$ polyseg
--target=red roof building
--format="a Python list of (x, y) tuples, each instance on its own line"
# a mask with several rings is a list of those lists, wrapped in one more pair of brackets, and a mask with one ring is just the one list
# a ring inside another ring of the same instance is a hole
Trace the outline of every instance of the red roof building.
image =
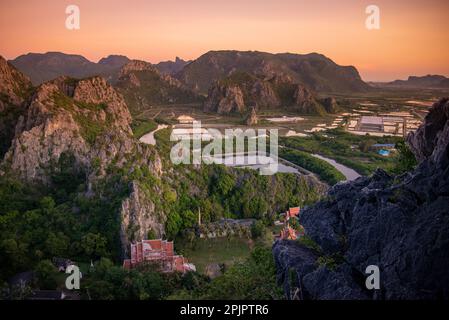
[(187, 261), (183, 256), (175, 255), (173, 242), (160, 239), (156, 240), (144, 240), (135, 244), (131, 244), (131, 251), (130, 249), (131, 259), (124, 259), (123, 266), (126, 269), (131, 269), (144, 262), (153, 262), (159, 264), (163, 272), (173, 272), (175, 271), (184, 273), (188, 271), (196, 271), (195, 266)]
[(292, 208), (289, 208), (288, 213), (287, 211), (287, 216), (290, 218), (295, 218), (299, 216), (300, 211), (300, 207), (296, 207)]
[(300, 211), (300, 207), (294, 207), (289, 209), (287, 212), (281, 214), (281, 217), (285, 218), (284, 219), (284, 227), (280, 232), (279, 238), (282, 239), (295, 240), (300, 237), (304, 235), (304, 228), (301, 226), (299, 226), (299, 230), (296, 230), (290, 226), (289, 220), (293, 218), (298, 219), (299, 217)]

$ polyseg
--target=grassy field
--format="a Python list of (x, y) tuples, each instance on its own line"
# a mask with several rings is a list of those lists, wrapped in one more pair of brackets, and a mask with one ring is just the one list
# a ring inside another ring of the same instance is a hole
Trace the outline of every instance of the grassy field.
[(280, 144), (296, 150), (318, 154), (331, 158), (344, 165), (353, 169), (362, 175), (368, 175), (375, 171), (376, 168), (382, 168), (389, 171), (394, 166), (396, 159), (394, 155), (387, 157), (382, 156), (376, 153), (376, 151), (370, 149), (370, 146), (377, 143), (385, 143), (394, 144), (404, 139), (397, 137), (384, 137), (362, 136), (355, 135), (345, 132), (341, 129), (330, 130), (325, 133), (316, 133), (308, 137), (292, 137), (286, 138), (284, 137), (280, 139)]
[(197, 239), (195, 247), (191, 248), (188, 246), (183, 246), (181, 241), (176, 241), (176, 251), (183, 254), (186, 258), (196, 266), (198, 272), (203, 273), (209, 264), (224, 264), (228, 266), (238, 261), (242, 261), (250, 256), (251, 248), (251, 240), (240, 238), (232, 238), (230, 239), (222, 238), (216, 239)]

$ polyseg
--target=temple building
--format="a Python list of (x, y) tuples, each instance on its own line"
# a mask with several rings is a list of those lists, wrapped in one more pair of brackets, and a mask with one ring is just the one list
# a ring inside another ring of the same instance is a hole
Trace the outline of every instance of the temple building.
[(294, 219), (298, 220), (300, 212), (300, 207), (292, 207), (294, 208), (289, 208), (289, 210), (281, 215), (284, 219), (284, 225), (283, 229), (281, 229), (279, 237), (279, 239), (295, 240), (304, 235), (304, 228), (301, 226), (299, 226), (299, 230), (296, 230), (290, 226), (290, 222), (289, 224), (290, 219)]
[(141, 240), (143, 241), (131, 245), (131, 259), (125, 259), (122, 266), (126, 269), (131, 269), (145, 262), (151, 262), (159, 265), (162, 272), (179, 272), (184, 273), (190, 271), (196, 271), (196, 267), (192, 264), (188, 263), (187, 259), (180, 255), (175, 255), (173, 241), (168, 241), (160, 239), (155, 240)]
[(294, 208), (289, 208), (288, 212), (282, 213), (280, 215), (284, 220), (286, 223), (289, 219), (294, 218), (298, 219), (298, 218), (300, 211), (300, 207), (292, 207)]

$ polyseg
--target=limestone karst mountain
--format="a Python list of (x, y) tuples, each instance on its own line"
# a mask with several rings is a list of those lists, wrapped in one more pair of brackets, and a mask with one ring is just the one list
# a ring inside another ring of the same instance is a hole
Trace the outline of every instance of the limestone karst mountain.
[(326, 100), (326, 107), (319, 101), (315, 94), (301, 84), (296, 84), (282, 78), (275, 77), (269, 80), (244, 72), (236, 72), (225, 78), (217, 81), (210, 87), (203, 109), (207, 112), (216, 112), (221, 114), (234, 113), (244, 113), (254, 108), (257, 110), (270, 109), (278, 109), (282, 108), (302, 114), (324, 115), (326, 112), (333, 113), (337, 111), (335, 99)]
[[(39, 190), (39, 194), (34, 196), (52, 206), (58, 206), (57, 210), (68, 219), (76, 219), (77, 230), (76, 235), (66, 233), (62, 237), (79, 243), (82, 239), (71, 239), (72, 236), (102, 239), (108, 255), (114, 256), (116, 262), (128, 253), (130, 242), (152, 237), (175, 236), (180, 230), (177, 198), (181, 196), (204, 199), (209, 198), (209, 189), (204, 187), (210, 185), (217, 174), (231, 174), (236, 180), (261, 179), (256, 171), (210, 167), (204, 175), (205, 168), (176, 168), (170, 164), (167, 146), (150, 146), (140, 142), (135, 138), (130, 126), (132, 119), (125, 100), (122, 95), (103, 78), (95, 76), (79, 80), (67, 77), (59, 77), (32, 89), (23, 101), (23, 112), (10, 125), (13, 135), (0, 164), (0, 185), (25, 185)], [(327, 187), (313, 177), (305, 176), (287, 177), (281, 175), (268, 178), (252, 190), (260, 195), (262, 187), (271, 189), (288, 188), (292, 194), (299, 194), (295, 199), (311, 201)], [(153, 72), (152, 67), (138, 61), (124, 68), (122, 75), (128, 75), (131, 70), (142, 72)], [(266, 199), (271, 215), (283, 205), (274, 192), (267, 195)], [(20, 238), (21, 243), (30, 243), (30, 250), (42, 244)], [(12, 78), (12, 87), (16, 86), (23, 76), (18, 73)], [(187, 185), (192, 173), (196, 174), (201, 180)], [(237, 199), (237, 208), (242, 207), (243, 199)], [(52, 225), (59, 233), (69, 232)], [(14, 72), (14, 68), (8, 65), (7, 72)], [(51, 232), (43, 227), (43, 234)], [(18, 272), (16, 267), (7, 270)], [(244, 188), (241, 184), (235, 188)]]
[[(143, 170), (156, 177), (162, 173), (161, 160), (156, 150), (140, 143), (133, 137), (131, 126), (131, 117), (124, 98), (104, 78), (94, 77), (78, 80), (66, 77), (61, 77), (38, 86), (27, 98), (22, 105), (23, 110), (18, 117), (8, 123), (13, 133), (11, 141), (1, 162), (0, 176), (13, 176), (32, 185), (41, 185), (47, 188), (52, 187), (55, 182), (52, 178), (66, 159), (71, 159), (70, 169), (79, 173), (84, 181), (82, 193), (89, 197), (97, 196), (109, 188), (113, 188), (114, 184), (110, 186), (103, 181), (114, 178), (110, 171), (130, 170)], [(165, 216), (162, 209), (154, 215), (155, 204), (148, 196), (148, 191), (135, 179), (131, 178), (129, 183), (117, 188), (116, 194), (122, 187), (129, 191), (121, 196), (122, 205), (115, 208), (117, 217), (120, 217), (120, 242), (125, 254), (130, 240), (144, 238), (149, 231), (158, 236), (163, 236)], [(0, 75), (2, 79), (12, 75), (9, 87), (21, 86), (25, 78), (11, 66), (2, 67)], [(14, 98), (14, 91), (3, 89), (10, 100)], [(159, 191), (151, 190), (155, 195)], [(145, 188), (154, 187), (150, 185)]]
[(329, 92), (366, 91), (370, 89), (369, 85), (362, 81), (357, 70), (351, 66), (340, 66), (321, 54), (313, 53), (304, 55), (287, 53), (275, 54), (253, 51), (210, 51), (187, 65), (174, 76), (191, 89), (203, 94), (207, 93), (211, 83), (229, 76), (235, 72), (246, 72), (255, 75), (260, 75), (266, 80), (276, 77), (284, 82), (301, 84), (317, 92)]

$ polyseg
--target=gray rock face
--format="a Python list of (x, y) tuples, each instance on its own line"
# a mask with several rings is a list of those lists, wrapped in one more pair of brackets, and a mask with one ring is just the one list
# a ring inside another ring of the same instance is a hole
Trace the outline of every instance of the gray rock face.
[(297, 85), (293, 96), (294, 100), (295, 109), (297, 109), (300, 113), (305, 114), (325, 114), (325, 111), (321, 105), (316, 101), (315, 97), (312, 92), (302, 85)]
[[(284, 285), (288, 297), (293, 298), (291, 287), (300, 288), (304, 299), (428, 299), (449, 298), (449, 171), (449, 125), (448, 116), (449, 104), (447, 98), (434, 105), (419, 130), (408, 138), (408, 143), (421, 162), (415, 170), (397, 177), (391, 176), (379, 169), (372, 177), (363, 177), (348, 183), (338, 184), (329, 190), (327, 199), (302, 211), (300, 221), (307, 235), (322, 249), (306, 255), (304, 242), (277, 242), (273, 247), (279, 278)], [(366, 267), (370, 265), (377, 265), (380, 270), (380, 290), (367, 290), (365, 286)], [(323, 257), (334, 259), (334, 266), (324, 263)], [(292, 281), (291, 272), (297, 275)]]
[[(433, 161), (439, 163), (443, 154), (444, 156), (444, 150), (439, 149), (444, 148), (448, 145), (449, 133), (445, 130), (448, 130), (447, 126), (444, 127), (449, 118), (449, 108), (448, 99), (444, 99), (440, 101), (441, 111), (429, 113), (426, 119), (425, 126), (421, 126), (416, 132), (410, 134), (407, 139), (407, 142), (419, 161), (422, 161), (429, 157), (432, 157)], [(435, 150), (436, 148), (440, 150)]]
[(333, 97), (329, 97), (322, 100), (322, 104), (327, 112), (330, 113), (336, 113), (339, 111), (339, 107), (337, 102), (335, 98)]
[(220, 85), (216, 84), (218, 85), (212, 87), (209, 92), (208, 97), (204, 104), (204, 110), (210, 112), (216, 112), (222, 114), (227, 113), (238, 112), (240, 113), (244, 111), (246, 107), (245, 106), (244, 99), (242, 91), (238, 86), (234, 85), (229, 86), (225, 85)]
[(123, 201), (120, 214), (122, 223), (120, 233), (123, 256), (129, 256), (129, 252), (130, 243), (134, 241), (139, 241), (147, 238), (148, 232), (152, 231), (156, 238), (162, 238), (165, 234), (164, 228), (165, 216), (158, 216), (154, 203), (148, 199), (137, 182), (133, 182), (131, 188), (132, 191), (129, 197)]
[[(111, 152), (106, 157), (106, 151), (120, 151), (120, 155), (131, 151), (133, 145), (130, 139), (131, 131), (130, 125), (131, 117), (123, 99), (103, 78), (95, 77), (68, 84), (66, 77), (42, 84), (36, 91), (24, 115), (20, 117), (16, 126), (14, 138), (3, 162), (20, 175), (23, 180), (48, 183), (46, 168), (52, 161), (57, 161), (62, 153), (68, 152), (74, 155), (79, 166), (89, 167), (92, 160), (103, 154), (99, 159), (101, 164), (105, 165), (112, 159)], [(115, 136), (114, 140), (109, 139), (111, 135)]]
[(21, 114), (25, 112), (24, 104), (31, 92), (31, 84), (30, 80), (18, 71), (2, 57), (0, 55), (0, 158), (2, 158), (9, 148), (14, 136), (14, 128)]
[(2, 102), (17, 106), (23, 103), (24, 99), (25, 92), (31, 87), (31, 83), (28, 78), (18, 71), (1, 56), (0, 57), (0, 101), (5, 100)]

